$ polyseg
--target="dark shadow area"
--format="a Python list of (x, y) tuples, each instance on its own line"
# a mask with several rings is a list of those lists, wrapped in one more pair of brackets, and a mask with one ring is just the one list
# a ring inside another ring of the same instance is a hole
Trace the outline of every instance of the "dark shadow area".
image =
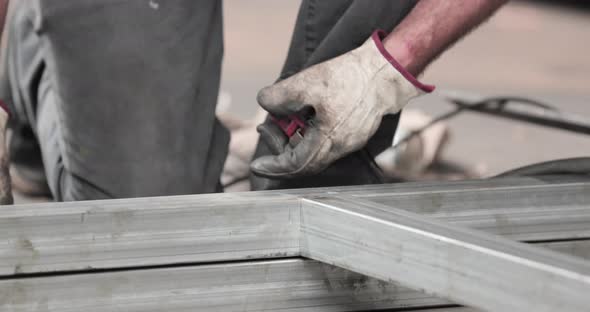
[(534, 0), (536, 1), (530, 0), (520, 0), (523, 2), (540, 3), (545, 4), (562, 7), (567, 7), (572, 9), (589, 10), (590, 10), (590, 1), (568, 0)]

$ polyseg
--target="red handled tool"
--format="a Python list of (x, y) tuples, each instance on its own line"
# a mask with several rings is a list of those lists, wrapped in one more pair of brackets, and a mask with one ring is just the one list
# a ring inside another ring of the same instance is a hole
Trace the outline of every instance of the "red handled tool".
[(293, 147), (297, 145), (303, 138), (306, 126), (306, 121), (302, 120), (300, 116), (294, 114), (284, 118), (280, 119), (276, 117), (271, 116), (273, 122), (277, 124), (282, 130), (289, 139), (289, 144)]

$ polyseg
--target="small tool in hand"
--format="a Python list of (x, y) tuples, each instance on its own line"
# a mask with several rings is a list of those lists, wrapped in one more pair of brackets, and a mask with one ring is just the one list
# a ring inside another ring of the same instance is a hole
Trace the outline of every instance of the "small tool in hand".
[(294, 147), (302, 140), (304, 135), (306, 126), (306, 122), (297, 114), (293, 114), (285, 118), (279, 118), (271, 116), (272, 121), (280, 127), (284, 133), (289, 139), (289, 144)]

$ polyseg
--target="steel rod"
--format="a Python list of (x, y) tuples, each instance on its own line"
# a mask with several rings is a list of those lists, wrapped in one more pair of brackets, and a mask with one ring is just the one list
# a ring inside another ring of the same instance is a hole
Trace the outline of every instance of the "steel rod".
[(321, 197), (302, 201), (301, 249), (304, 256), (386, 281), (398, 281), (409, 287), (481, 309), (493, 311), (587, 311), (590, 304), (590, 262), (470, 229), (455, 226), (409, 212), (375, 203), (352, 198)]
[(451, 101), (460, 108), (476, 112), (488, 114), (495, 116), (521, 121), (537, 125), (589, 135), (590, 133), (590, 120), (581, 117), (581, 116), (553, 110), (549, 109), (541, 109), (537, 107), (533, 108), (517, 103), (512, 103), (506, 106), (506, 101), (500, 101), (492, 102), (486, 105), (477, 105), (458, 99), (452, 99)]
[[(91, 312), (120, 310), (125, 311), (166, 311), (171, 312), (190, 311), (273, 311), (277, 310), (298, 311), (352, 311), (382, 309), (415, 309), (422, 308), (432, 312), (475, 312), (469, 308), (454, 308), (430, 310), (435, 307), (449, 305), (447, 301), (403, 287), (396, 283), (387, 283), (317, 261), (300, 259), (260, 261), (211, 265), (199, 265), (175, 268), (124, 271), (34, 278), (0, 280), (0, 311), (86, 311)], [(547, 248), (589, 258), (590, 240), (541, 244)]]
[(244, 193), (240, 194), (226, 194), (98, 201), (20, 206), (0, 209), (0, 276), (24, 273), (47, 272), (128, 267), (184, 263), (273, 258), (299, 255), (299, 200), (291, 195)]

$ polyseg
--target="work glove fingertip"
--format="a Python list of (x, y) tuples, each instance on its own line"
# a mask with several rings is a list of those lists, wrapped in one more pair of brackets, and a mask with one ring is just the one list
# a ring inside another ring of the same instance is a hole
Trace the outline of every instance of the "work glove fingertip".
[(304, 84), (293, 78), (289, 78), (262, 89), (258, 92), (257, 99), (260, 106), (272, 115), (276, 117), (286, 117), (298, 112), (304, 108), (306, 104), (304, 101), (304, 93), (305, 91), (300, 88)]
[(257, 131), (260, 135), (261, 139), (275, 156), (284, 152), (285, 147), (288, 143), (288, 138), (278, 126), (271, 123), (267, 122), (262, 124), (257, 127)]
[(279, 85), (275, 84), (275, 85), (265, 87), (258, 92), (257, 97), (257, 101), (262, 108), (274, 115), (281, 115), (280, 111), (281, 111), (280, 107), (286, 100), (285, 95), (285, 91)]
[(258, 158), (251, 162), (250, 167), (251, 171), (256, 175), (258, 176), (270, 178), (274, 177), (273, 175), (273, 171), (269, 169), (269, 164), (275, 163), (276, 159), (275, 161), (276, 156), (263, 156), (259, 158)]
[(299, 165), (296, 160), (292, 158), (294, 154), (290, 150), (288, 147), (285, 151), (279, 155), (275, 156), (270, 155), (261, 157), (256, 159), (251, 163), (250, 168), (255, 175), (273, 179), (283, 179), (292, 178), (300, 175)]

